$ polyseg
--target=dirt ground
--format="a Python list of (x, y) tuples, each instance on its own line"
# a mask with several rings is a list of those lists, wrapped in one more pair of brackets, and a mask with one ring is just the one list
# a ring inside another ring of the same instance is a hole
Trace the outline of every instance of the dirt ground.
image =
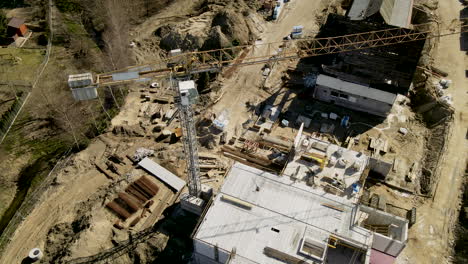
[[(111, 227), (114, 217), (102, 207), (106, 195), (102, 191), (109, 187), (109, 180), (93, 166), (93, 162), (98, 161), (109, 152), (130, 148), (140, 145), (150, 147), (155, 145), (154, 141), (150, 144), (146, 139), (122, 141), (118, 145), (115, 138), (103, 135), (98, 139), (94, 140), (88, 148), (71, 158), (68, 166), (59, 172), (56, 183), (45, 192), (41, 200), (17, 229), (10, 243), (2, 256), (1, 263), (19, 263), (31, 248), (36, 247), (44, 248), (48, 240), (49, 229), (58, 224), (75, 221), (82, 218), (81, 206), (88, 204), (93, 212), (90, 222), (91, 228), (79, 235), (83, 239), (79, 239), (73, 244), (69, 245), (73, 257), (78, 257), (95, 254), (101, 250), (112, 246), (110, 240), (112, 236)], [(240, 70), (233, 79), (227, 80), (222, 90), (226, 91), (218, 105), (232, 109), (231, 117), (236, 117), (229, 123), (233, 126), (245, 117), (245, 102), (258, 96), (258, 86), (261, 80), (260, 67), (255, 66)], [(294, 25), (302, 24), (307, 28), (316, 29), (315, 13), (309, 10), (317, 10), (323, 6), (318, 0), (312, 4), (307, 1), (293, 1), (289, 6), (278, 22), (267, 22), (263, 29), (262, 38), (264, 42), (278, 41), (288, 34)], [(112, 126), (133, 126), (139, 124), (140, 104), (140, 94), (137, 88), (131, 91), (120, 113), (112, 122)], [(168, 16), (179, 15), (190, 9), (190, 5), (178, 5), (177, 9), (168, 8), (169, 11), (146, 21), (142, 27), (132, 33), (137, 42), (146, 39), (160, 22), (160, 16)], [(144, 47), (135, 52), (136, 57), (146, 61), (155, 57), (148, 57)], [(216, 180), (210, 184), (219, 187), (220, 181)], [(89, 199), (94, 199), (97, 201), (89, 203)], [(220, 111), (215, 106), (215, 111)]]
[[(408, 245), (397, 259), (397, 263), (450, 263), (450, 254), (452, 253), (454, 237), (453, 230), (458, 217), (461, 195), (460, 188), (463, 181), (463, 171), (465, 170), (468, 145), (465, 138), (468, 126), (467, 83), (465, 72), (468, 64), (465, 52), (460, 50), (460, 43), (459, 34), (441, 38), (435, 58), (434, 65), (444, 69), (449, 73), (448, 77), (455, 84), (447, 90), (454, 98), (455, 117), (449, 142), (448, 150), (441, 164), (442, 168), (435, 195), (432, 200), (424, 201), (417, 211), (417, 223), (410, 229)], [(459, 19), (462, 6), (458, 0), (439, 1), (439, 17), (447, 26), (454, 19)]]
[[(2, 256), (1, 263), (20, 263), (30, 249), (36, 247), (44, 248), (52, 253), (57, 254), (53, 251), (70, 250), (72, 259), (96, 254), (105, 249), (114, 247), (110, 239), (116, 239), (116, 234), (113, 230), (112, 225), (117, 220), (116, 216), (102, 206), (112, 200), (118, 192), (127, 186), (128, 181), (132, 181), (145, 173), (141, 169), (135, 170), (133, 165), (127, 160), (127, 165), (117, 167), (123, 175), (115, 180), (111, 180), (102, 173), (98, 171), (94, 164), (105, 162), (107, 156), (111, 153), (118, 153), (122, 156), (133, 153), (139, 147), (158, 149), (158, 144), (152, 138), (136, 137), (130, 137), (109, 132), (96, 138), (86, 149), (71, 157), (64, 168), (59, 171), (52, 185), (48, 187), (33, 210), (16, 230), (9, 245)], [(164, 208), (171, 204), (170, 200), (174, 198), (174, 192), (150, 176), (159, 187), (159, 191), (155, 199), (155, 204), (153, 214), (157, 214), (156, 218), (150, 217), (153, 223), (146, 223), (149, 218), (145, 218), (136, 226), (136, 230), (147, 228), (153, 224)], [(55, 232), (50, 233), (51, 227), (83, 221), (91, 226), (71, 236), (75, 239), (73, 243), (62, 245), (63, 241), (59, 239), (54, 245)], [(124, 109), (121, 114), (125, 115), (125, 120), (139, 120), (138, 104), (140, 95), (137, 91), (129, 93), (126, 106), (131, 108), (127, 113)], [(122, 116), (116, 116), (114, 126), (124, 125), (128, 126), (127, 122), (120, 122)], [(134, 107), (138, 111), (133, 111)], [(128, 263), (124, 261), (120, 263)]]
[[(241, 68), (231, 78), (223, 81), (222, 96), (219, 102), (213, 107), (212, 111), (216, 114), (221, 113), (224, 109), (228, 109), (230, 121), (227, 129), (228, 133), (228, 137), (235, 134), (236, 128), (239, 134), (240, 131), (238, 126), (250, 118), (246, 106), (246, 102), (257, 103), (262, 101), (267, 98), (270, 94), (260, 89), (263, 79), (261, 72), (263, 65), (255, 65), (248, 67)], [(278, 21), (267, 22), (264, 26), (264, 29), (259, 38), (265, 43), (281, 41), (285, 36), (291, 32), (293, 26), (298, 25), (303, 25), (306, 31), (313, 31), (317, 30), (318, 26), (316, 19), (318, 12), (326, 6), (320, 1), (291, 1), (283, 12)], [(264, 54), (267, 46), (263, 45), (256, 50), (256, 54)], [(272, 48), (277, 50), (279, 45)]]
[[(73, 258), (92, 255), (113, 246), (111, 239), (118, 237), (111, 227), (116, 217), (102, 207), (124, 183), (113, 183), (98, 171), (93, 164), (102, 160), (107, 154), (117, 152), (124, 153), (141, 146), (156, 148), (160, 145), (151, 137), (128, 138), (115, 136), (110, 133), (93, 140), (89, 147), (71, 158), (66, 167), (59, 172), (56, 182), (43, 194), (42, 199), (17, 229), (10, 244), (5, 248), (0, 263), (20, 263), (30, 249), (34, 247), (44, 248), (50, 237), (48, 233), (52, 227), (90, 217), (86, 222), (91, 226), (78, 235), (76, 240), (67, 245)], [(465, 167), (467, 146), (465, 138), (468, 115), (465, 72), (466, 64), (465, 52), (460, 51), (458, 36), (454, 36), (441, 38), (435, 63), (439, 67), (448, 71), (453, 84), (449, 91), (453, 96), (456, 113), (448, 150), (434, 199), (426, 200), (415, 195), (409, 195), (394, 191), (382, 186), (375, 186), (372, 191), (386, 195), (389, 203), (398, 205), (390, 211), (401, 215), (404, 209), (397, 207), (404, 204), (406, 209), (418, 205), (417, 223), (410, 229), (408, 246), (398, 258), (396, 263), (447, 263), (452, 249), (453, 235), (452, 230), (457, 217), (460, 196), (455, 191), (460, 189), (462, 171)], [(246, 102), (259, 102), (270, 96), (268, 92), (260, 89), (263, 79), (261, 72), (262, 64), (238, 69), (231, 78), (222, 80), (222, 88), (217, 96), (221, 98), (209, 111), (219, 115), (225, 108), (229, 110), (228, 138), (234, 135), (244, 121), (250, 118), (250, 113), (246, 107)], [(266, 22), (258, 25), (259, 37), (264, 43), (278, 41), (288, 34), (294, 25), (303, 25), (307, 31), (314, 32), (318, 29), (317, 18), (318, 12), (326, 7), (325, 1), (314, 1), (299, 0), (290, 2), (278, 21)], [(181, 0), (167, 8), (167, 12), (163, 12), (145, 22), (131, 33), (135, 42), (147, 43), (133, 52), (139, 63), (157, 59), (151, 44), (145, 42), (164, 18), (184, 15), (192, 9), (192, 1)], [(141, 111), (142, 107), (139, 88), (134, 86), (119, 113), (112, 121), (112, 126), (139, 126), (142, 120)], [(440, 3), (440, 19), (447, 22), (458, 17), (461, 6), (457, 0), (447, 0)], [(168, 156), (176, 152), (176, 147), (181, 148), (180, 143), (169, 150)], [(397, 127), (399, 113), (390, 117)], [(114, 263), (129, 263), (129, 259), (125, 257)], [(215, 179), (211, 184), (219, 188), (220, 181)], [(179, 168), (179, 172), (182, 176), (185, 172)], [(160, 197), (162, 203), (166, 203), (165, 198)], [(262, 54), (261, 48), (254, 52)], [(424, 135), (417, 135), (418, 141)], [(385, 124), (378, 129), (386, 129)], [(410, 152), (404, 157), (409, 159)], [(145, 222), (145, 226), (152, 224)]]

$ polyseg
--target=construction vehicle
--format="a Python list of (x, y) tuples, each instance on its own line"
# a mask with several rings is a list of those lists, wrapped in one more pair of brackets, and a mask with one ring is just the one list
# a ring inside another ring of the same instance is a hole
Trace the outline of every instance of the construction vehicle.
[[(204, 72), (219, 72), (226, 68), (262, 64), (285, 60), (302, 58), (379, 47), (440, 37), (466, 32), (466, 26), (460, 25), (461, 30), (446, 29), (446, 31), (436, 34), (428, 29), (417, 31), (418, 25), (414, 25), (414, 29), (398, 28), (393, 28), (334, 37), (293, 39), (285, 41), (260, 44), (247, 45), (213, 50), (182, 53), (180, 51), (172, 52), (168, 58), (152, 64), (132, 66), (127, 68), (111, 72), (98, 74), (94, 77), (90, 74), (69, 75), (69, 85), (76, 100), (87, 100), (97, 98), (98, 94), (96, 89), (101, 86), (106, 86), (137, 82), (150, 82), (159, 78), (169, 78), (171, 86), (176, 93), (176, 103), (178, 108), (183, 132), (183, 143), (189, 177), (188, 187), (190, 196), (198, 198), (201, 190), (198, 161), (197, 142), (192, 107), (193, 102), (190, 98), (190, 93), (180, 87), (178, 80), (187, 81), (191, 75)], [(308, 48), (300, 49), (291, 44), (298, 41), (308, 42)], [(321, 157), (308, 156), (318, 162), (323, 169), (327, 161)], [(282, 50), (279, 54), (276, 49), (281, 46)]]

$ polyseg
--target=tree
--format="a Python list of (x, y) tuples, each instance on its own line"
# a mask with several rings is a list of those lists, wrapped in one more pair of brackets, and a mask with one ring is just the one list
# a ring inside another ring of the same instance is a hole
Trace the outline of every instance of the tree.
[(4, 42), (7, 37), (7, 20), (6, 15), (1, 9), (0, 12), (0, 42)]

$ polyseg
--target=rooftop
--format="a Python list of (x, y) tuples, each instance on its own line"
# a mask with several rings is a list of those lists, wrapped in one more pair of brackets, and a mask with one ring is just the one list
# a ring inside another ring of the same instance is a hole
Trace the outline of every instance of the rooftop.
[[(351, 201), (356, 202), (357, 197), (353, 193), (353, 184), (358, 183), (363, 172), (368, 162), (368, 157), (361, 153), (343, 148), (333, 144), (319, 140), (315, 138), (302, 135), (293, 160), (289, 162), (282, 175), (288, 176), (295, 180), (299, 181), (306, 182), (315, 188), (326, 189), (328, 186), (333, 185), (332, 188), (339, 190), (333, 186), (339, 187), (343, 191), (337, 191), (336, 195), (342, 196)], [(324, 158), (325, 166), (321, 166), (316, 160), (305, 161), (303, 156), (313, 155), (327, 157)], [(340, 182), (341, 186), (336, 183)]]
[[(235, 247), (236, 255), (258, 263), (285, 263), (277, 259), (268, 257), (265, 252), (266, 248), (279, 251), (289, 257), (303, 260), (307, 263), (313, 263), (312, 259), (318, 260), (326, 254), (328, 241), (331, 235), (345, 239), (366, 250), (371, 242), (371, 234), (368, 230), (353, 224), (358, 208), (345, 198), (336, 196), (319, 189), (314, 189), (301, 182), (295, 182), (289, 177), (282, 177), (238, 163), (235, 163), (226, 179), (225, 183), (206, 214), (194, 238), (215, 246), (230, 253)], [(317, 245), (317, 249), (308, 255), (308, 247), (303, 245), (304, 241), (309, 245)]]
[(24, 19), (14, 17), (12, 18), (11, 19), (8, 24), (9, 27), (18, 28), (25, 22)]
[(382, 102), (385, 102), (389, 104), (393, 104), (393, 103), (396, 98), (396, 94), (380, 90), (366, 86), (350, 82), (344, 81), (340, 79), (321, 74), (317, 78), (317, 85), (325, 86), (341, 91), (353, 94), (358, 95)]
[(186, 182), (155, 162), (147, 157), (146, 157), (137, 164), (150, 173), (154, 176), (174, 189), (178, 192), (179, 191), (185, 186)]

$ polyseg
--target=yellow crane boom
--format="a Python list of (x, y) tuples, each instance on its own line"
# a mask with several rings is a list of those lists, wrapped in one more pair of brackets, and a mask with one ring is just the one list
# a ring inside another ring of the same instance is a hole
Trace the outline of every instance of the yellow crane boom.
[[(224, 68), (268, 63), (268, 62), (303, 58), (379, 47), (440, 37), (462, 33), (468, 31), (467, 26), (461, 24), (459, 29), (448, 28), (436, 34), (427, 28), (428, 24), (414, 25), (414, 29), (395, 28), (359, 33), (333, 37), (296, 39), (285, 41), (266, 43), (258, 43), (213, 50), (189, 52), (178, 55), (150, 64), (133, 66), (107, 73), (98, 74), (95, 79), (95, 85), (111, 85), (148, 80), (160, 77), (167, 77), (171, 72), (176, 76), (182, 76), (204, 72), (213, 72), (220, 71)], [(132, 71), (133, 75), (126, 79), (119, 78), (118, 74)], [(304, 43), (303, 47), (298, 49), (296, 43)], [(278, 47), (281, 47), (281, 52), (278, 52)]]

